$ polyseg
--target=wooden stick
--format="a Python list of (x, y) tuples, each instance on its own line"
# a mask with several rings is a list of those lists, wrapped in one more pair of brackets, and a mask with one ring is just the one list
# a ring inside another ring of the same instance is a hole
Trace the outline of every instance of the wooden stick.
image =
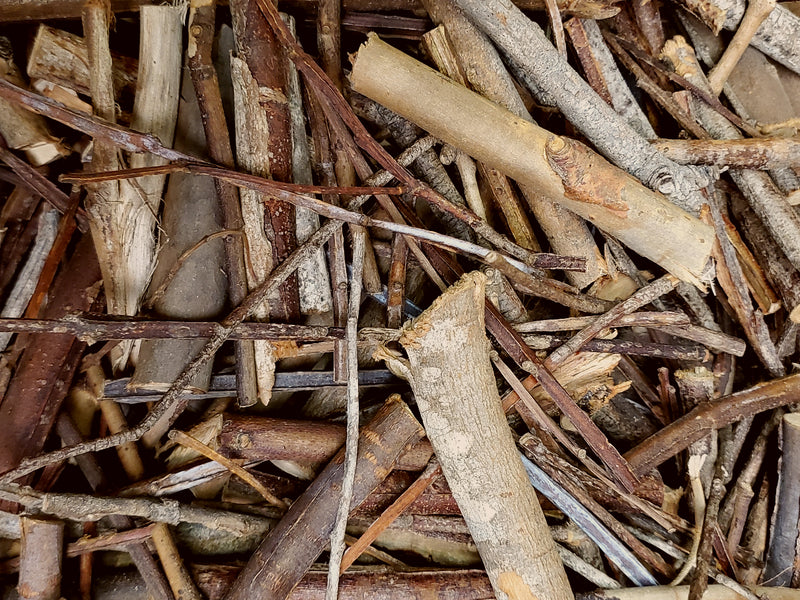
[[(0, 100), (0, 133), (6, 140), (11, 149), (24, 151), (29, 161), (35, 166), (40, 166), (51, 162), (69, 153), (69, 152), (49, 131), (45, 120), (38, 116), (31, 114), (4, 100)], [(24, 88), (25, 84), (11, 54), (5, 55), (11, 49), (6, 40), (5, 49), (0, 55), (0, 79), (11, 82)]]
[[(215, 13), (215, 3), (196, 0), (191, 5), (187, 52), (187, 62), (194, 86), (203, 124), (208, 155), (213, 161), (232, 169), (235, 165), (218, 76), (213, 62), (212, 53), (216, 28)], [(224, 241), (225, 257), (225, 272), (227, 276), (229, 302), (235, 306), (239, 305), (247, 295), (247, 285), (245, 268), (244, 239), (240, 236), (227, 236)], [(237, 381), (237, 399), (241, 406), (250, 406), (257, 402), (257, 384), (254, 346), (252, 342), (236, 341), (235, 346)], [(215, 180), (223, 227), (228, 230), (243, 231), (242, 210), (238, 191), (234, 185), (220, 180)], [(228, 66), (224, 73), (230, 78), (230, 61), (225, 61)]]
[[(608, 48), (596, 21), (573, 18), (566, 22), (564, 26), (578, 55), (590, 85), (609, 102), (616, 112), (624, 116), (633, 129), (646, 139), (650, 140), (656, 137), (655, 131), (631, 91), (615, 63), (613, 56)], [(635, 0), (634, 7), (654, 4), (651, 2), (643, 2)]]
[[(343, 472), (344, 452), (340, 452), (299, 499), (295, 501), (280, 522), (271, 530), (225, 595), (225, 600), (236, 600), (242, 598), (286, 598), (303, 576), (324, 547), (324, 543), (332, 531)], [(386, 475), (402, 449), (422, 438), (423, 430), (398, 396), (393, 396), (362, 430), (359, 439), (360, 449), (351, 508), (358, 506)]]
[(382, 355), (394, 368), (403, 371), (411, 383), (430, 439), (452, 491), (465, 517), (498, 598), (534, 597), (552, 599), (571, 598), (571, 591), (533, 490), (528, 483), (500, 406), (485, 337), (483, 315), (485, 276), (471, 272), (445, 293), (405, 331), (400, 341), (410, 357), (407, 364), (385, 350)]
[[(734, 181), (741, 190), (754, 210), (762, 220), (794, 266), (800, 267), (800, 219), (778, 188), (767, 174), (759, 171), (736, 170), (731, 172)], [(665, 44), (663, 57), (671, 63), (673, 70), (703, 90), (708, 91), (708, 84), (703, 75), (693, 50), (680, 35)], [(741, 134), (732, 124), (701, 102), (693, 102), (692, 107), (697, 118), (716, 139), (741, 138)]]
[[(4, 472), (17, 467), (24, 458), (40, 452), (46, 440), (79, 362), (84, 345), (68, 335), (55, 336), (49, 335), (28, 337), (25, 351), (3, 399), (0, 403), (9, 428), (7, 434), (0, 442), (0, 471)], [(50, 293), (50, 300), (43, 314), (44, 318), (55, 319), (63, 317), (66, 306), (86, 310), (91, 308), (98, 294), (100, 276), (91, 240), (85, 236), (78, 244), (75, 251), (56, 279)], [(23, 404), (11, 400), (21, 395), (28, 400)]]
[(59, 600), (61, 587), (64, 526), (63, 522), (33, 517), (23, 517), (21, 521), (22, 537), (22, 545), (20, 553), (20, 572), (17, 590), (20, 598), (32, 600)]
[[(89, 84), (88, 53), (86, 41), (78, 35), (40, 23), (30, 49), (26, 68), (28, 77), (32, 79), (43, 79), (67, 88), (84, 95), (92, 96)], [(112, 52), (112, 77), (116, 94), (126, 93), (135, 94), (138, 65), (138, 60), (118, 55)]]
[(231, 472), (250, 485), (263, 496), (266, 501), (274, 506), (284, 509), (288, 508), (288, 505), (273, 494), (253, 476), (242, 467), (234, 463), (217, 452), (205, 444), (202, 443), (193, 437), (178, 430), (172, 430), (169, 435), (170, 439), (175, 441), (179, 444), (197, 452), (209, 459), (217, 462)]
[[(23, 315), (32, 298), (46, 260), (55, 240), (58, 227), (57, 221), (58, 217), (55, 210), (49, 209), (39, 217), (38, 231), (35, 243), (31, 249), (3, 306), (0, 317), (7, 318), (17, 318)], [(11, 334), (0, 334), (0, 351), (5, 350), (12, 336)]]
[(746, 10), (734, 36), (720, 59), (708, 74), (708, 82), (712, 92), (716, 95), (720, 94), (727, 79), (737, 64), (761, 25), (765, 21), (776, 6), (775, 0), (751, 0), (748, 4)]
[(585, 342), (593, 338), (603, 329), (613, 324), (617, 317), (634, 311), (671, 291), (677, 284), (677, 280), (670, 276), (665, 276), (641, 289), (625, 301), (621, 302), (602, 316), (595, 319), (591, 324), (584, 328), (563, 345), (553, 352), (545, 361), (545, 365), (549, 368), (555, 367), (572, 354), (578, 351)]
[(776, 138), (719, 140), (685, 140), (659, 139), (651, 141), (655, 147), (675, 161), (684, 164), (702, 164), (742, 169), (772, 170), (782, 167), (793, 167), (800, 166), (800, 141), (793, 138)]
[(441, 468), (437, 462), (432, 461), (420, 475), (381, 515), (346, 551), (341, 562), (340, 572), (344, 573), (390, 524), (420, 496), (441, 473)]
[[(351, 78), (354, 89), (378, 101), (422, 126), (438, 137), (455, 145), (521, 182), (530, 185), (606, 230), (637, 252), (652, 259), (681, 279), (699, 284), (709, 255), (712, 239), (709, 228), (668, 202), (659, 194), (651, 192), (575, 142), (555, 137), (531, 123), (521, 121), (500, 107), (492, 104), (463, 88), (444, 80), (426, 67), (371, 36), (367, 44), (362, 47), (354, 64)], [(612, 196), (600, 204), (589, 204), (567, 198), (566, 194), (596, 194), (596, 190), (576, 190), (575, 186), (584, 168), (585, 160), (605, 170), (598, 180), (613, 181), (616, 190), (626, 189), (626, 202)], [(652, 219), (643, 217), (655, 210), (661, 212), (666, 220), (654, 229)], [(458, 105), (458, 119), (450, 109)], [(653, 253), (654, 245), (659, 247), (659, 253)], [(663, 236), (668, 227), (672, 235)], [(434, 105), (427, 98), (437, 98)], [(663, 226), (672, 221), (674, 226)]]
[[(783, 6), (777, 5), (757, 30), (750, 43), (771, 58), (797, 73), (800, 73), (800, 46), (797, 38), (800, 31), (800, 18)], [(709, 25), (716, 35), (723, 28), (730, 30), (737, 29), (746, 11), (746, 1), (736, 0), (730, 3), (713, 0), (709, 2), (694, 0), (680, 0), (682, 4)]]
[[(170, 319), (212, 319), (219, 316), (224, 307), (227, 285), (222, 271), (224, 263), (224, 249), (221, 239), (205, 244), (183, 261), (183, 253), (207, 237), (219, 231), (219, 224), (216, 217), (218, 201), (213, 180), (201, 177), (178, 173), (170, 176), (164, 200), (164, 207), (160, 226), (167, 240), (159, 249), (148, 295), (153, 314)], [(206, 341), (202, 339), (192, 340), (146, 340), (140, 346), (137, 364), (129, 384), (132, 390), (165, 390)], [(174, 147), (196, 154), (202, 154), (204, 138), (200, 111), (189, 74), (185, 73), (183, 82)], [(207, 391), (211, 376), (211, 363), (189, 383), (190, 390)], [(167, 430), (163, 423), (153, 428), (142, 440), (145, 446), (154, 446)], [(172, 270), (178, 267), (173, 278)]]
[(800, 386), (800, 375), (792, 375), (787, 377), (776, 379), (718, 399), (697, 407), (661, 430), (624, 455), (635, 473), (644, 474), (686, 448), (693, 442), (704, 437), (709, 430), (718, 429), (752, 415), (791, 403)]
[(791, 264), (759, 218), (741, 195), (737, 194), (730, 199), (730, 207), (758, 261), (764, 268), (768, 277), (781, 296), (784, 308), (793, 322), (800, 320), (800, 290), (796, 285), (800, 280), (800, 274), (795, 267)]
[[(291, 120), (292, 144), (292, 181), (301, 184), (313, 184), (313, 173), (309, 140), (306, 131), (306, 118), (303, 109), (304, 105), (299, 74), (294, 64), (286, 60), (287, 76), (287, 97)], [(329, 313), (332, 309), (332, 292), (325, 254), (321, 249), (316, 256), (298, 269), (298, 277), (300, 310), (303, 315)], [(303, 243), (320, 225), (320, 220), (317, 214), (307, 209), (296, 209), (296, 232), (298, 243)], [(283, 16), (296, 38), (295, 24), (293, 17)]]
[[(235, 97), (237, 161), (245, 171), (280, 181), (291, 181), (292, 140), (291, 121), (286, 93), (286, 57), (277, 38), (260, 15), (254, 2), (236, 0), (231, 6), (237, 57), (232, 63)], [(250, 250), (250, 261), (256, 267), (256, 278), (248, 283), (251, 289), (260, 284), (273, 267), (283, 261), (297, 245), (294, 207), (287, 206), (270, 196), (245, 192), (240, 195)], [(289, 321), (299, 316), (299, 300), (297, 278), (295, 274), (281, 287), (278, 299), (270, 299), (257, 317)], [(269, 362), (269, 349), (260, 344), (255, 344), (259, 375)], [(266, 405), (270, 396), (269, 384), (266, 378), (259, 380), (259, 398)], [(262, 95), (262, 89), (270, 90), (267, 96)]]
[(159, 555), (167, 577), (176, 599), (184, 600), (201, 600), (202, 598), (182, 560), (179, 552), (168, 526), (163, 523), (157, 523), (152, 532), (152, 541)]
[[(471, 87), (484, 96), (502, 105), (521, 118), (531, 119), (497, 51), (485, 35), (466, 18), (452, 0), (425, 0), (425, 6), (432, 19), (445, 27), (449, 41), (462, 61), (474, 66), (466, 72)], [(567, 275), (569, 281), (579, 288), (584, 289), (608, 273), (607, 268), (585, 224), (580, 218), (551, 200), (531, 186), (523, 186), (522, 192), (540, 225), (547, 236), (554, 251), (559, 254), (581, 256), (587, 259), (587, 266), (584, 273)]]
[[(689, 592), (689, 586), (653, 586), (649, 587), (627, 588), (619, 590), (604, 590), (578, 595), (579, 600), (688, 600)], [(776, 600), (796, 600), (800, 595), (796, 589), (776, 587), (758, 587), (754, 588), (757, 595), (768, 594)], [(728, 587), (721, 585), (710, 585), (703, 597), (707, 600), (741, 600), (741, 596)]]
[(361, 228), (353, 231), (353, 250), (352, 275), (348, 297), (348, 307), (346, 331), (347, 388), (345, 453), (341, 489), (341, 495), (334, 525), (331, 532), (328, 584), (326, 594), (326, 600), (337, 600), (338, 595), (340, 568), (345, 547), (344, 536), (351, 504), (353, 500), (359, 441), (359, 399), (357, 333), (363, 283), (366, 236), (366, 231)]
[(602, 154), (650, 188), (668, 195), (673, 202), (688, 210), (698, 210), (701, 202), (697, 195), (698, 187), (708, 183), (707, 177), (695, 171), (688, 170), (660, 156), (653, 156), (653, 151), (644, 139), (631, 128), (625, 120), (606, 104), (555, 50), (538, 25), (531, 21), (518, 9), (506, 0), (490, 0), (486, 2), (475, 0), (456, 0), (458, 4), (471, 20), (487, 34), (538, 86), (550, 95), (566, 118), (594, 144)]

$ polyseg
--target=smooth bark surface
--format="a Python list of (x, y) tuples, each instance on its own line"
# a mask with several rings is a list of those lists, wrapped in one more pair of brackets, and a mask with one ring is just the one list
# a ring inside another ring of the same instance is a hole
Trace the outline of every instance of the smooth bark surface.
[[(524, 184), (534, 187), (544, 195), (589, 220), (640, 254), (656, 262), (682, 280), (700, 284), (710, 253), (713, 235), (710, 228), (584, 147), (564, 138), (559, 138), (447, 79), (406, 55), (382, 42), (374, 34), (361, 48), (354, 62), (351, 80), (354, 89), (408, 118), (434, 135)], [(596, 175), (583, 181), (582, 174), (595, 169)], [(592, 183), (583, 188), (590, 178)]]

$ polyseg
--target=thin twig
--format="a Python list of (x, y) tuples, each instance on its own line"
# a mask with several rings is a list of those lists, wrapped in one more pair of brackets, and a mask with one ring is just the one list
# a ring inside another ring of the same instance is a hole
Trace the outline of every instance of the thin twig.
[(353, 230), (353, 259), (346, 331), (347, 349), (347, 397), (346, 416), (347, 420), (344, 467), (340, 502), (331, 536), (331, 546), (326, 594), (326, 600), (337, 600), (340, 568), (345, 547), (344, 535), (352, 501), (358, 448), (359, 426), (359, 396), (357, 338), (358, 319), (360, 310), (366, 236), (365, 230), (359, 228)]
[(179, 430), (171, 430), (168, 437), (179, 444), (197, 452), (210, 460), (218, 463), (237, 476), (258, 491), (267, 502), (281, 509), (287, 509), (288, 505), (273, 494), (257, 479), (242, 467), (231, 460), (223, 456), (218, 452), (189, 435)]

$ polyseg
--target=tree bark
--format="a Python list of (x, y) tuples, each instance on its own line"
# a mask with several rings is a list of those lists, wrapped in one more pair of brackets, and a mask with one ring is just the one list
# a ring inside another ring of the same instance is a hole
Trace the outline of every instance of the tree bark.
[(527, 478), (502, 410), (489, 355), (490, 345), (484, 334), (485, 275), (476, 272), (465, 275), (405, 330), (400, 341), (410, 357), (407, 364), (387, 353), (388, 363), (406, 373), (411, 383), (426, 429), (449, 485), (470, 529), (498, 599), (531, 598), (558, 600), (573, 598), (570, 587), (534, 491)]

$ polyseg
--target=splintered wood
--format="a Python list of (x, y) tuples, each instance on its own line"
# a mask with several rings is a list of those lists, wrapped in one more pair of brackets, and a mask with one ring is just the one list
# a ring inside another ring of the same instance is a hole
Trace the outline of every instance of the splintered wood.
[(6, 0), (0, 8), (0, 584), (4, 598), (156, 599), (683, 600), (800, 600), (800, 373), (800, 3), (750, 0), (192, 0), (165, 5), (154, 0)]

